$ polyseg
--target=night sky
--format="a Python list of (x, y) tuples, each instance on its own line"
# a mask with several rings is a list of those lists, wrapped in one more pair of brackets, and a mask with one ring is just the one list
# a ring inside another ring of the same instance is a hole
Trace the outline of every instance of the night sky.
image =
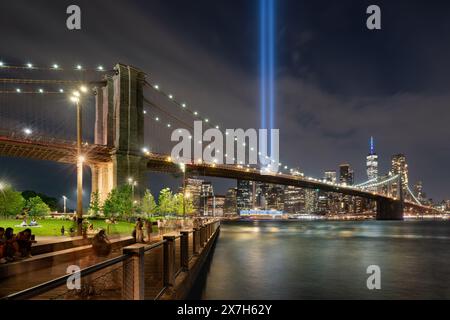
[[(391, 154), (406, 153), (410, 174), (410, 186), (422, 179), (427, 196), (439, 201), (450, 197), (450, 153), (448, 121), (450, 117), (450, 38), (450, 1), (414, 1), (408, 0), (370, 1), (278, 0), (276, 10), (276, 125), (280, 130), (280, 157), (284, 163), (300, 168), (308, 175), (322, 178), (324, 170), (337, 169), (340, 163), (349, 163), (354, 167), (356, 181), (366, 181), (365, 158), (369, 150), (368, 141), (372, 134), (375, 138), (381, 174), (389, 170)], [(23, 64), (30, 61), (37, 65), (50, 65), (56, 61), (61, 65), (101, 65), (111, 67), (118, 62), (136, 65), (165, 87), (226, 128), (259, 128), (259, 38), (258, 1), (203, 0), (95, 1), (15, 1), (0, 2), (1, 41), (0, 60), (12, 64)], [(23, 160), (0, 158), (0, 177), (23, 189), (32, 189), (59, 197), (63, 194), (74, 195), (75, 179), (74, 170), (66, 166)], [(66, 7), (71, 4), (80, 5), (82, 12), (82, 31), (69, 31), (66, 27)], [(366, 7), (372, 4), (380, 5), (382, 12), (382, 30), (371, 31), (366, 28)], [(149, 178), (152, 189), (159, 189), (167, 180), (158, 175)], [(233, 183), (229, 182), (217, 185), (220, 193)]]

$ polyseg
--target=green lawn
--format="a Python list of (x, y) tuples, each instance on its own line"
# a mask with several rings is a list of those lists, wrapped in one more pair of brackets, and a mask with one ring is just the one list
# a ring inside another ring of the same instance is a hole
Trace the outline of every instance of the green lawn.
[[(36, 236), (61, 236), (61, 227), (64, 225), (66, 232), (67, 237), (69, 234), (69, 230), (72, 226), (76, 229), (73, 222), (71, 221), (52, 219), (48, 219), (44, 220), (38, 220), (40, 227), (29, 227)], [(109, 225), (110, 234), (122, 234), (131, 235), (134, 227), (134, 224), (126, 222), (119, 222), (113, 225)], [(11, 227), (13, 228), (15, 234), (27, 228), (28, 227), (17, 227), (21, 224), (22, 220), (8, 219), (0, 219), (0, 227), (6, 228)], [(95, 229), (103, 228), (103, 229), (107, 230), (107, 224), (102, 220), (89, 220), (93, 225)], [(28, 219), (28, 223), (30, 223), (30, 219)]]

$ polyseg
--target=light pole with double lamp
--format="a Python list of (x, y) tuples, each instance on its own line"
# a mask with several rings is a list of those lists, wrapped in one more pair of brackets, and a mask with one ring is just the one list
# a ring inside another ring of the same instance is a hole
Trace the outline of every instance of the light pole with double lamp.
[(79, 91), (74, 91), (72, 96), (70, 97), (71, 101), (76, 104), (77, 134), (77, 208), (76, 212), (77, 224), (77, 235), (80, 236), (82, 235), (83, 209), (83, 164), (85, 160), (82, 151), (82, 108), (80, 100), (81, 96), (80, 92), (85, 93), (87, 92), (87, 88), (85, 86), (81, 86)]

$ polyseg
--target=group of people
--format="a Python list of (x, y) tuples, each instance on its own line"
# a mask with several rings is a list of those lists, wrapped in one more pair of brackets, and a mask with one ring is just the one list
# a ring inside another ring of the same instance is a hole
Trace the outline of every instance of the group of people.
[(31, 257), (31, 248), (32, 244), (36, 242), (32, 233), (30, 229), (26, 229), (22, 231), (17, 234), (14, 234), (14, 228), (6, 228), (0, 227), (0, 263), (5, 263), (10, 262), (21, 259)]
[[(160, 219), (156, 221), (159, 237), (171, 231), (183, 230), (184, 229), (197, 228), (210, 221), (209, 220), (198, 218), (192, 219)], [(151, 242), (151, 236), (153, 229), (153, 223), (148, 220), (144, 220), (140, 218), (137, 218), (133, 235), (138, 243)]]
[(30, 222), (30, 224), (27, 223), (27, 219), (24, 219), (20, 225), (20, 227), (25, 227), (29, 226), (31, 227), (35, 227), (39, 226), (38, 222), (33, 218)]
[[(151, 242), (151, 235), (153, 226), (151, 221), (147, 220), (143, 222), (141, 218), (137, 218), (134, 231), (133, 230), (133, 235), (138, 243)], [(144, 231), (144, 227), (147, 236), (147, 240), (145, 240)]]

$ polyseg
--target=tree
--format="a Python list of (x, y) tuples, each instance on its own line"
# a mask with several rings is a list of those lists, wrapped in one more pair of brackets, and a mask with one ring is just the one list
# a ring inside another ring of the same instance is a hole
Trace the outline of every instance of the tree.
[(114, 188), (109, 194), (103, 205), (103, 211), (106, 216), (110, 216), (116, 214), (125, 217), (129, 216), (133, 212), (133, 208), (132, 189), (130, 185), (124, 185), (118, 188)]
[(34, 217), (37, 216), (44, 216), (50, 214), (51, 211), (48, 205), (38, 196), (31, 198), (27, 200), (26, 205), (27, 210), (29, 215)]
[(177, 215), (183, 215), (184, 211), (184, 206), (185, 204), (183, 202), (183, 193), (178, 193), (173, 196), (174, 202), (174, 210)]
[(27, 190), (22, 192), (22, 195), (27, 202), (30, 198), (32, 198), (38, 196), (42, 199), (42, 201), (46, 203), (49, 207), (51, 211), (58, 211), (62, 209), (57, 199), (53, 197), (51, 197), (42, 193), (38, 193), (34, 191), (31, 191)]
[(187, 215), (191, 215), (195, 213), (195, 209), (193, 201), (194, 200), (190, 197), (186, 197), (185, 202), (185, 210)]
[(158, 212), (161, 214), (166, 215), (164, 214), (174, 213), (174, 199), (172, 192), (169, 188), (166, 188), (161, 190), (159, 195), (158, 202)]
[(184, 214), (188, 215), (194, 213), (194, 207), (192, 199), (188, 196), (185, 196), (184, 203), (183, 200), (184, 195), (183, 193), (179, 193), (175, 195), (174, 196), (174, 210), (177, 215), (184, 215)]
[(90, 207), (89, 209), (92, 214), (98, 216), (101, 210), (99, 195), (99, 193), (100, 192), (96, 191), (92, 193), (91, 198)]
[(143, 213), (148, 215), (149, 216), (154, 214), (157, 213), (157, 205), (153, 196), (150, 190), (147, 189), (142, 200), (142, 203), (141, 208)]
[(7, 216), (15, 216), (22, 213), (23, 209), (25, 205), (25, 200), (21, 194), (21, 193), (14, 190), (11, 187), (7, 186), (0, 190), (0, 215)]

